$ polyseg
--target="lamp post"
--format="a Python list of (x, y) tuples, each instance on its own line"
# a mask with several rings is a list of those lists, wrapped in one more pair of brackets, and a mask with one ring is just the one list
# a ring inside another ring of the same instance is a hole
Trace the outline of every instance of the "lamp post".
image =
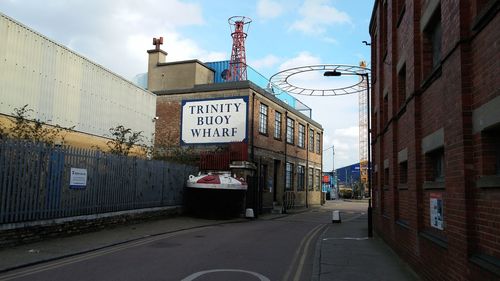
[(367, 127), (368, 133), (368, 169), (367, 173), (368, 175), (368, 179), (369, 201), (367, 215), (368, 213), (368, 237), (373, 237), (372, 213), (372, 207), (371, 200), (372, 196), (371, 187), (371, 153), (370, 130), (370, 84), (369, 77), (368, 73), (362, 72), (357, 72), (343, 73), (336, 70), (332, 71), (325, 71), (324, 76), (328, 77), (333, 76), (335, 77), (343, 75), (357, 75), (363, 77), (363, 79), (366, 79), (367, 85), (367, 119), (368, 129)]

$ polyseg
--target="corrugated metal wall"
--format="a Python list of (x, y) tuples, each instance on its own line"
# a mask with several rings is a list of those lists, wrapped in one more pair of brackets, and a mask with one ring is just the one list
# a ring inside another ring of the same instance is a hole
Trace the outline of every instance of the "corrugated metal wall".
[(31, 117), (39, 119), (50, 124), (58, 124), (65, 127), (75, 126), (75, 130), (100, 136), (107, 136), (111, 127), (122, 125), (135, 131), (143, 131), (143, 136), (150, 137), (154, 131), (154, 124), (152, 120), (156, 111), (156, 96), (150, 92), (144, 90), (115, 74), (79, 55), (20, 24), (0, 13), (0, 113), (10, 115), (14, 110), (27, 104), (34, 111)]

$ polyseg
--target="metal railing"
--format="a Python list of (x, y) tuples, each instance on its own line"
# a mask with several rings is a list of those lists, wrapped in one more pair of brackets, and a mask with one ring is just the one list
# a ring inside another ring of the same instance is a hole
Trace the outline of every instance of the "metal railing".
[[(60, 218), (152, 207), (182, 205), (182, 193), (185, 179), (196, 172), (196, 167), (181, 164), (104, 154), (97, 151), (74, 148), (54, 148), (43, 145), (20, 141), (8, 140), (0, 140), (0, 224)], [(86, 175), (86, 185), (70, 186), (71, 168), (85, 169)]]

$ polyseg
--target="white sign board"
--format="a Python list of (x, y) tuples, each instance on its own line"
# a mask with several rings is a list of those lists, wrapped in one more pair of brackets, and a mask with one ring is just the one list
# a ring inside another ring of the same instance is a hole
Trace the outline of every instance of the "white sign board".
[(436, 193), (431, 193), (430, 196), (430, 220), (431, 226), (438, 229), (443, 230), (443, 205), (442, 194)]
[(87, 170), (85, 169), (75, 168), (71, 168), (70, 173), (70, 187), (73, 188), (85, 188), (87, 184)]
[(236, 142), (241, 142), (246, 140), (247, 136), (247, 119), (248, 97), (229, 98), (204, 100), (183, 100), (182, 105), (181, 142), (183, 144), (210, 144)]

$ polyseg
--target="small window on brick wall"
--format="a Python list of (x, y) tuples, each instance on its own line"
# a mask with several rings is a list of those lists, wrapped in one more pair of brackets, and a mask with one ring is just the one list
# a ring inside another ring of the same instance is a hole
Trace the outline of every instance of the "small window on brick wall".
[(383, 114), (382, 127), (386, 126), (385, 125), (388, 121), (388, 106), (389, 104), (388, 99), (388, 95), (386, 95), (383, 100)]
[(445, 176), (444, 147), (439, 149), (435, 150), (425, 154), (426, 164), (426, 181), (435, 182), (444, 182)]
[(297, 167), (297, 189), (298, 191), (302, 191), (304, 190), (305, 178), (305, 166), (299, 165)]
[(399, 184), (405, 185), (406, 183), (407, 185), (408, 175), (408, 162), (406, 161), (399, 163)]
[(441, 17), (440, 8), (438, 8), (436, 13), (433, 16), (431, 20), (424, 30), (423, 43), (424, 75), (424, 79), (435, 69), (440, 65), (441, 61), (442, 32), (441, 21)]
[(500, 176), (500, 127), (495, 129), (489, 130), (482, 132), (482, 136), (483, 148), (482, 147), (483, 168), (482, 175), (496, 175)]
[(288, 190), (293, 190), (293, 171), (294, 165), (291, 163), (287, 162), (285, 168), (285, 189)]
[(406, 66), (403, 66), (399, 72), (398, 75), (398, 109), (403, 105), (406, 100)]
[(389, 186), (389, 168), (385, 168), (384, 171), (384, 176), (383, 180), (384, 182), (384, 186), (387, 187)]
[(314, 190), (314, 185), (313, 181), (314, 175), (314, 170), (313, 168), (309, 168), (308, 171), (308, 176), (307, 185), (308, 190)]

